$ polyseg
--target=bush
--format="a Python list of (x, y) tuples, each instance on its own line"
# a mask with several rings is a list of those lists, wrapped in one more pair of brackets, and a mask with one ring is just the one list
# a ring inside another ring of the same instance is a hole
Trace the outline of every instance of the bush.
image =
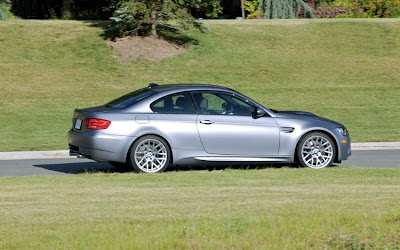
[(263, 15), (265, 19), (282, 19), (303, 18), (315, 18), (315, 12), (313, 8), (308, 4), (302, 0), (261, 0), (259, 7), (264, 11), (264, 15)]
[(330, 18), (349, 17), (353, 17), (353, 15), (352, 11), (346, 8), (337, 6), (336, 7), (334, 3), (323, 3), (315, 9), (315, 14), (317, 18)]
[(263, 10), (258, 8), (258, 7), (260, 4), (261, 0), (248, 0), (244, 1), (244, 9), (249, 13), (246, 18), (249, 19), (258, 19), (263, 18), (264, 13)]
[(13, 15), (10, 13), (11, 3), (9, 0), (0, 0), (0, 19), (7, 19)]
[(197, 20), (187, 11), (192, 7), (197, 7), (198, 5), (197, 1), (187, 0), (154, 0), (150, 1), (146, 0), (128, 0), (120, 2), (116, 5), (116, 9), (111, 17), (112, 23), (108, 32), (108, 36), (112, 38), (129, 35), (140, 35), (145, 36), (151, 34), (154, 38), (158, 38), (158, 28), (162, 27), (166, 27), (174, 29), (178, 31), (187, 30), (192, 27), (196, 28), (207, 33), (208, 29), (203, 26), (203, 20)]
[[(354, 17), (352, 18), (363, 17), (379, 18), (388, 17), (400, 17), (400, 0), (336, 0), (328, 4), (324, 3), (316, 9), (317, 17), (332, 17), (332, 15), (337, 18), (344, 17)], [(333, 14), (338, 11), (342, 13)], [(346, 13), (346, 11), (350, 11), (351, 13)], [(330, 12), (329, 16), (327, 12)]]
[(77, 11), (75, 19), (78, 20), (99, 20), (103, 19), (103, 17), (102, 13), (96, 10), (83, 10), (81, 11)]
[(360, 3), (369, 17), (388, 17), (386, 18), (395, 17), (400, 17), (400, 1), (398, 0), (364, 0), (360, 1)]

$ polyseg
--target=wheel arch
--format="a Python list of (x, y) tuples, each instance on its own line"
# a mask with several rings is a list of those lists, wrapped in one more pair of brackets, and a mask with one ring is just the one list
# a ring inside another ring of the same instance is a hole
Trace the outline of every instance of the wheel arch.
[(148, 133), (146, 134), (142, 134), (136, 138), (132, 141), (126, 154), (126, 155), (125, 159), (127, 163), (129, 160), (129, 156), (132, 149), (133, 144), (140, 139), (146, 136), (154, 136), (159, 137), (164, 140), (169, 148), (170, 154), (171, 154), (170, 156), (169, 163), (173, 163), (173, 151), (171, 146), (169, 142), (164, 136), (154, 133)]
[(300, 141), (306, 136), (311, 133), (318, 132), (325, 134), (334, 142), (335, 150), (336, 150), (336, 154), (334, 159), (333, 162), (337, 162), (339, 158), (340, 150), (339, 152), (338, 142), (334, 135), (328, 130), (327, 130), (319, 128), (317, 129), (315, 129), (309, 130), (305, 132), (300, 136), (299, 137), (296, 143), (296, 145), (294, 153), (294, 159), (297, 163), (297, 153)]

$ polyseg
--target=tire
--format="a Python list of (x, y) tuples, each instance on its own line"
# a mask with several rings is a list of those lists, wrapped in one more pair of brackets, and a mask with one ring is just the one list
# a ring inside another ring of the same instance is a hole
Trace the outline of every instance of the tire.
[(163, 139), (157, 136), (150, 135), (148, 136), (144, 136), (135, 141), (132, 146), (129, 153), (129, 162), (131, 166), (136, 172), (149, 173), (159, 173), (164, 171), (168, 166), (171, 156), (171, 151), (169, 147), (167, 142)]
[(122, 171), (129, 171), (131, 168), (130, 164), (128, 162), (126, 163), (117, 162), (109, 161), (108, 163), (112, 166), (116, 168), (117, 170)]
[(319, 132), (313, 132), (304, 136), (299, 142), (296, 151), (296, 155), (299, 163), (304, 167), (309, 167), (315, 169), (320, 169), (329, 166), (331, 166), (336, 156), (336, 150), (335, 145), (333, 141), (327, 134)]

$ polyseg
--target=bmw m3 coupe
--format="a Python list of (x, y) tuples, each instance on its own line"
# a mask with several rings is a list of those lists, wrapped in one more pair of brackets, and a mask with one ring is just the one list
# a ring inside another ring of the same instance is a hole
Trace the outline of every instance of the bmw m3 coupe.
[(308, 112), (294, 111), (279, 111), (267, 108), (234, 90), (219, 86), (196, 84), (182, 84), (164, 85), (150, 84), (149, 86), (127, 94), (101, 106), (82, 109), (75, 109), (72, 121), (72, 127), (68, 134), (70, 155), (89, 158), (98, 161), (108, 161), (111, 165), (121, 168), (130, 168), (138, 172), (152, 173), (161, 172), (167, 168), (169, 164), (179, 165), (194, 164), (211, 164), (216, 162), (263, 163), (271, 162), (282, 163), (297, 163), (303, 166), (318, 169), (346, 160), (351, 154), (350, 139), (348, 131), (342, 124), (320, 117)]

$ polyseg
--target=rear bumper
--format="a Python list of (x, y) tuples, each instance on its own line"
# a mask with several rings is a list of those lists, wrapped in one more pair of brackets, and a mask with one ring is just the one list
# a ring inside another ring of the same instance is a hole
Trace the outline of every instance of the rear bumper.
[(135, 139), (135, 137), (124, 136), (103, 134), (99, 131), (89, 131), (82, 133), (71, 130), (68, 133), (68, 140), (70, 152), (70, 155), (82, 156), (88, 158), (98, 161), (107, 161), (126, 162), (127, 154), (130, 146)]

